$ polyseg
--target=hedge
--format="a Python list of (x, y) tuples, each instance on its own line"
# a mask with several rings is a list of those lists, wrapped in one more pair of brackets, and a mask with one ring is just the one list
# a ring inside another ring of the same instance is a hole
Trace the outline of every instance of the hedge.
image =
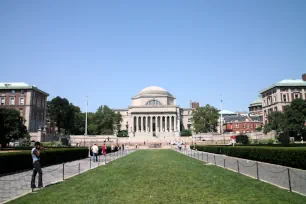
[(180, 136), (192, 136), (192, 134), (191, 130), (185, 129), (180, 132)]
[[(58, 148), (54, 149), (46, 150), (41, 151), (41, 165), (46, 166), (63, 163), (88, 157), (88, 148)], [(1, 167), (0, 170), (0, 174), (5, 174), (31, 169), (33, 168), (32, 163), (32, 158), (30, 150), (26, 151), (18, 152), (0, 153), (0, 163)]]
[(233, 146), (196, 146), (196, 150), (203, 151), (218, 154), (223, 154), (228, 156), (241, 158), (258, 161), (290, 167), (302, 169), (306, 170), (306, 147), (273, 147), (239, 146), (231, 147)]

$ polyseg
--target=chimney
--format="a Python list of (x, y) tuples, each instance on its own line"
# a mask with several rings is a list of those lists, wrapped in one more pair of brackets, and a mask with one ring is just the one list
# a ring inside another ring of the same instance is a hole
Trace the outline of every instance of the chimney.
[(192, 100), (190, 100), (190, 108), (192, 108)]
[(305, 72), (302, 76), (302, 80), (305, 81), (306, 81), (306, 74)]

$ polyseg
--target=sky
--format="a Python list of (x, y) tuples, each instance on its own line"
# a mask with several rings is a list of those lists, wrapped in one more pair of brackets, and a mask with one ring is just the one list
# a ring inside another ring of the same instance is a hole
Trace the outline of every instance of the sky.
[(190, 100), (199, 101), (201, 105), (210, 104), (220, 109), (220, 100), (223, 99), (223, 109), (234, 111), (247, 111), (249, 104), (257, 98), (261, 90), (283, 79), (301, 79), (301, 75), (306, 72), (306, 0), (300, 0), (197, 0), (153, 0), (115, 0), (80, 1), (74, 0), (22, 1), (0, 0), (0, 82), (23, 82), (33, 85), (50, 94), (49, 99), (58, 96), (67, 98), (71, 102), (85, 110), (86, 96), (88, 96), (89, 111), (94, 111), (101, 105), (107, 105), (112, 108), (127, 108), (131, 103), (131, 98), (144, 88), (150, 86), (161, 86), (177, 98), (177, 106), (188, 108)]

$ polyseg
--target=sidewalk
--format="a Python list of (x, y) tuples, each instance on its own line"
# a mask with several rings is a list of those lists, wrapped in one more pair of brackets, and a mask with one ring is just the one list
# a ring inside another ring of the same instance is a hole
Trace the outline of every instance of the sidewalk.
[[(121, 151), (113, 153), (107, 154), (106, 156), (100, 155), (98, 162), (92, 162), (91, 158), (87, 158), (70, 162), (63, 164), (59, 164), (46, 167), (42, 168), (43, 174), (43, 184), (45, 187), (51, 184), (57, 183), (66, 179), (102, 165), (104, 165), (112, 161), (131, 153), (136, 150), (129, 150), (124, 152)], [(26, 194), (32, 191), (30, 185), (32, 173), (32, 169), (24, 172), (0, 177), (0, 203), (8, 201), (12, 199)], [(36, 179), (36, 186), (38, 179), (38, 173)]]
[(227, 156), (226, 155), (216, 154), (194, 150), (189, 148), (185, 149), (185, 148), (180, 151), (177, 148), (173, 150), (195, 159), (205, 162), (205, 163), (215, 165), (244, 175), (261, 181), (266, 182), (284, 189), (306, 196), (306, 170), (299, 169), (283, 166), (262, 162), (240, 158)]

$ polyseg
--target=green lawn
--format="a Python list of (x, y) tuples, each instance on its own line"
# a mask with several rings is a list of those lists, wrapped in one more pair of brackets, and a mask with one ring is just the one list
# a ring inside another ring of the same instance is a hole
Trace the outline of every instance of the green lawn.
[(42, 203), (46, 204), (63, 203), (105, 203), (109, 204), (116, 203), (124, 204), (129, 203), (142, 204), (159, 203), (163, 204), (196, 203), (202, 204), (205, 203), (241, 203), (245, 204), (254, 203), (274, 203), (272, 204), (287, 203), (306, 203), (306, 197), (280, 189), (276, 187), (218, 167), (203, 165), (203, 162), (188, 157), (170, 150), (140, 150), (128, 156), (75, 177), (62, 183), (45, 188), (37, 193), (29, 194), (10, 203)]

